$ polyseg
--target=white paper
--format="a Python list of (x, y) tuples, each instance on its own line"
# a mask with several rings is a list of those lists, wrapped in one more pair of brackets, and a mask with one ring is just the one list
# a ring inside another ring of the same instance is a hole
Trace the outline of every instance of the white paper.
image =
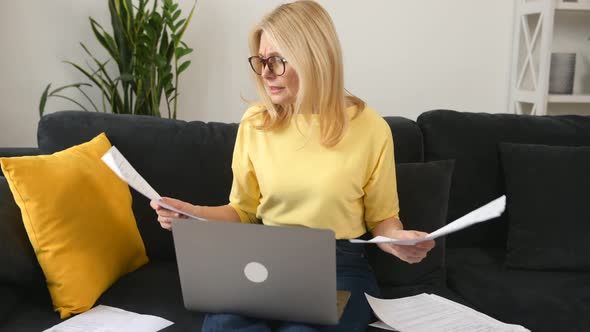
[(161, 197), (149, 184), (132, 166), (114, 145), (101, 158), (106, 165), (126, 183), (144, 196), (151, 200), (157, 201), (158, 205), (168, 210), (176, 212), (195, 220), (206, 221), (206, 220), (177, 209), (163, 202)]
[(165, 328), (173, 324), (173, 322), (167, 320), (156, 316), (148, 315), (143, 315), (108, 306), (100, 305), (88, 311), (73, 317), (44, 331), (45, 332), (155, 332)]
[(353, 243), (391, 243), (401, 245), (412, 245), (429, 240), (433, 240), (439, 237), (458, 231), (471, 225), (489, 220), (500, 216), (504, 212), (506, 204), (506, 197), (504, 195), (498, 198), (442, 227), (424, 237), (404, 240), (396, 239), (380, 236), (375, 237), (368, 241), (356, 239), (348, 240)]
[(381, 320), (370, 325), (380, 327), (385, 325), (388, 330), (408, 332), (452, 331), (461, 332), (523, 332), (529, 330), (519, 325), (505, 324), (486, 315), (454, 302), (432, 294), (422, 294), (414, 296), (388, 300), (379, 299), (365, 294), (373, 312)]

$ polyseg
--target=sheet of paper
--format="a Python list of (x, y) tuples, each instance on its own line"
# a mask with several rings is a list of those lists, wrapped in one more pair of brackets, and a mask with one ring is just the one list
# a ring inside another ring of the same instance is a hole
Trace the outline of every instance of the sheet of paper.
[(402, 245), (411, 245), (428, 240), (432, 240), (445, 235), (461, 230), (474, 224), (486, 221), (500, 216), (504, 212), (506, 204), (506, 197), (504, 195), (469, 213), (444, 226), (422, 238), (406, 240), (395, 239), (381, 236), (378, 236), (368, 241), (356, 239), (348, 240), (353, 243), (390, 243)]
[(530, 331), (519, 325), (505, 324), (474, 310), (438, 296), (424, 293), (416, 296), (387, 300), (379, 299), (366, 294), (367, 299), (375, 314), (381, 321), (375, 323), (378, 327), (384, 325), (388, 326), (390, 330), (395, 330), (403, 332), (419, 332), (444, 331), (469, 332), (473, 331), (490, 332), (522, 332)]
[(179, 210), (163, 202), (160, 196), (151, 186), (133, 167), (114, 145), (101, 158), (106, 165), (126, 183), (144, 196), (151, 200), (157, 201), (160, 206), (172, 211), (176, 212), (195, 220), (206, 221), (206, 220)]
[(73, 317), (44, 331), (45, 332), (155, 332), (165, 328), (173, 324), (173, 322), (167, 320), (156, 316), (148, 315), (143, 315), (108, 306), (100, 305), (90, 310)]

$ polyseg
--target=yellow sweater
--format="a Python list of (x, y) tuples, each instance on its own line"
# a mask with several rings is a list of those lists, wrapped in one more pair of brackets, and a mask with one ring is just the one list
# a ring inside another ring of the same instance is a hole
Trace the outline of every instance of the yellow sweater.
[[(331, 148), (323, 147), (319, 142), (319, 117), (312, 115), (309, 124), (302, 115), (296, 115), (287, 127), (278, 131), (261, 131), (251, 125), (256, 122), (256, 116), (250, 117), (258, 108), (254, 107), (247, 110), (239, 127), (232, 160), (233, 180), (229, 204), (235, 209), (243, 223), (261, 223), (276, 226), (298, 226), (334, 230), (337, 239), (349, 239), (358, 237), (375, 227), (380, 221), (398, 215), (399, 211), (394, 160), (393, 142), (389, 126), (380, 115), (368, 107), (350, 122), (346, 133), (341, 142)], [(345, 109), (350, 117), (356, 113), (356, 106)]]

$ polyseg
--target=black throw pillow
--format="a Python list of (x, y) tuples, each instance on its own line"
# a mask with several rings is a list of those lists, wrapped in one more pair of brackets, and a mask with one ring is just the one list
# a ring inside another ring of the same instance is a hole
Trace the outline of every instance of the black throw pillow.
[(28, 238), (24, 225), (22, 221), (21, 212), (14, 199), (8, 183), (4, 177), (0, 177), (0, 282), (6, 282), (24, 285), (39, 280), (43, 281), (43, 276), (31, 244)]
[(500, 148), (505, 177), (507, 200), (507, 215), (509, 224), (506, 264), (510, 268), (565, 270), (590, 270), (590, 243), (587, 238), (590, 233), (590, 147), (573, 147), (501, 143)]
[[(404, 163), (396, 165), (397, 188), (400, 206), (400, 217), (405, 229), (431, 232), (445, 225), (447, 214), (448, 200), (454, 161), (450, 160), (419, 163)], [(367, 251), (369, 260), (380, 286), (385, 293), (388, 288), (404, 285), (415, 285), (419, 284), (436, 285), (444, 285), (446, 281), (446, 275), (444, 258), (445, 250), (445, 238), (437, 238), (435, 247), (422, 262), (415, 264), (407, 263), (390, 254), (383, 252), (376, 244), (367, 244)]]

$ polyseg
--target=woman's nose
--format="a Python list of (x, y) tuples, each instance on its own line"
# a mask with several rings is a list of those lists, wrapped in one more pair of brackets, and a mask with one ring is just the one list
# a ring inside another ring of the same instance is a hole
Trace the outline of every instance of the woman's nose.
[(262, 76), (267, 79), (271, 79), (275, 77), (275, 75), (273, 71), (271, 69), (269, 65), (265, 64), (262, 68)]

